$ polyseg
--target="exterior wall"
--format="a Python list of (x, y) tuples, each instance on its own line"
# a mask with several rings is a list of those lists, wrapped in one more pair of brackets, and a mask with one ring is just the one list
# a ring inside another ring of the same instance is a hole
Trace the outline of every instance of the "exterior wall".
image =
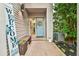
[(77, 4), (77, 54), (79, 57), (79, 4)]
[(25, 25), (26, 33), (27, 36), (30, 35), (29, 30), (29, 21), (28, 12), (25, 10), (23, 15), (24, 17), (23, 16)]
[[(6, 18), (5, 20), (6, 16), (4, 11), (5, 9), (6, 4), (5, 6), (5, 4), (0, 4), (0, 37), (1, 35), (0, 40), (0, 54), (1, 56), (5, 56), (8, 55), (7, 51), (8, 53), (7, 49), (6, 36)], [(27, 18), (23, 18), (23, 17), (20, 11), (21, 11), (21, 7), (20, 4), (16, 3), (18, 4), (12, 4), (13, 8), (14, 15), (15, 17), (15, 23), (16, 21), (15, 26), (16, 24), (15, 28), (16, 26), (17, 39), (21, 39), (23, 37), (27, 35), (26, 31), (29, 32), (25, 29), (28, 29), (24, 26), (26, 26), (24, 22), (26, 21), (23, 21)], [(27, 16), (27, 15), (26, 14), (26, 16)]]
[[(6, 5), (5, 4), (0, 4), (0, 35), (1, 37), (0, 37), (0, 55), (7, 55), (8, 53), (7, 53), (8, 51), (7, 51), (7, 43), (6, 43), (6, 16), (4, 11), (5, 10), (5, 7)], [(21, 35), (21, 33), (23, 34), (21, 31), (19, 32), (19, 30), (22, 29), (20, 28), (18, 29), (18, 26), (20, 26), (21, 24), (17, 23), (20, 22), (18, 18), (18, 12), (20, 10), (20, 4), (12, 4), (13, 5), (14, 13), (15, 14), (15, 21), (16, 21), (17, 35), (18, 36), (18, 40)], [(2, 45), (2, 44), (4, 44)], [(18, 21), (18, 22), (17, 21)]]
[(6, 37), (6, 22), (5, 18), (4, 7), (5, 7), (4, 4), (0, 4), (0, 56), (3, 56), (7, 55), (7, 50)]
[(21, 8), (20, 4), (16, 3), (18, 4), (13, 4), (12, 3), (14, 12), (15, 18), (16, 30), (18, 40), (20, 40), (22, 37), (26, 36), (27, 32), (26, 34), (25, 22), (24, 24), (24, 19), (22, 15)]

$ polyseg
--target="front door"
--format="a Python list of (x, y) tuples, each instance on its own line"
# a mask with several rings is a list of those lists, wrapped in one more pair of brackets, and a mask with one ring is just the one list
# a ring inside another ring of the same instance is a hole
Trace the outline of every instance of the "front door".
[(45, 33), (44, 29), (45, 25), (44, 27), (45, 24), (44, 19), (43, 17), (37, 17), (36, 20), (36, 31), (35, 29), (36, 33), (36, 37), (44, 37), (45, 35), (45, 34), (44, 31)]

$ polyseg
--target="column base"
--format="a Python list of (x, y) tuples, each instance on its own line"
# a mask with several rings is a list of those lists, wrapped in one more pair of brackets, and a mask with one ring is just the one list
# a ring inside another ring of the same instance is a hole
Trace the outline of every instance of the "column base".
[(49, 42), (52, 42), (52, 40), (49, 40)]

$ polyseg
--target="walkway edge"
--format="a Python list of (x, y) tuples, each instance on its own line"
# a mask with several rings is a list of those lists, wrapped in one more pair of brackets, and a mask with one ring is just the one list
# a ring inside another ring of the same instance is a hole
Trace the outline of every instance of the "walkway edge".
[(62, 56), (66, 56), (57, 46), (55, 43), (54, 44), (58, 50), (59, 51), (64, 55)]

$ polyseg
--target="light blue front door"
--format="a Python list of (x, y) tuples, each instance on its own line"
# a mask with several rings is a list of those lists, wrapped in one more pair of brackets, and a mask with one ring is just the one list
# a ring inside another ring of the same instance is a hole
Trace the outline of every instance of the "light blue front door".
[(44, 36), (44, 28), (41, 26), (37, 26), (36, 30), (37, 28), (36, 32), (36, 35), (39, 36)]
[(36, 21), (36, 36), (39, 36), (40, 38), (40, 36), (44, 37), (44, 18), (37, 18)]

